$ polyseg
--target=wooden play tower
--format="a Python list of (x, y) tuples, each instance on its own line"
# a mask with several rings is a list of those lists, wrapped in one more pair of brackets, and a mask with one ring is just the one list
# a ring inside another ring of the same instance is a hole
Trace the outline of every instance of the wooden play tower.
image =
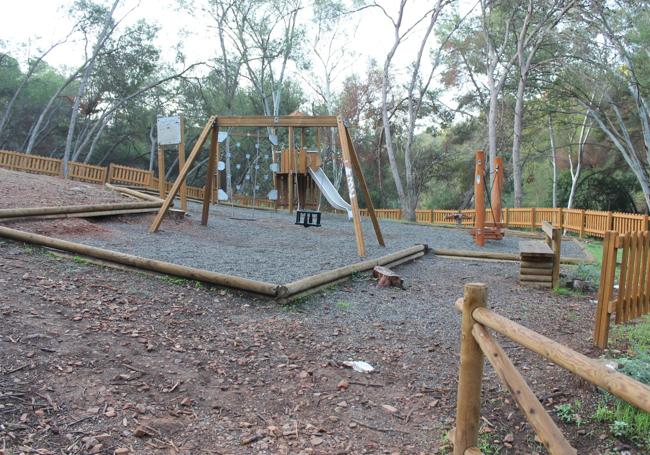
[(294, 198), (294, 175), (296, 178), (298, 199), (306, 204), (315, 192), (309, 182), (310, 170), (320, 170), (320, 156), (315, 152), (309, 152), (303, 147), (295, 151), (293, 136), (298, 129), (303, 138), (305, 129), (314, 128), (337, 128), (340, 143), (350, 203), (350, 211), (353, 224), (358, 255), (363, 257), (366, 253), (355, 182), (355, 178), (363, 195), (379, 246), (384, 246), (384, 241), (369, 193), (349, 131), (347, 123), (342, 117), (330, 116), (298, 116), (233, 116), (221, 117), (213, 116), (208, 120), (165, 200), (149, 229), (150, 234), (156, 232), (193, 165), (209, 137), (210, 145), (201, 223), (207, 225), (209, 214), (210, 199), (214, 189), (216, 168), (220, 155), (218, 137), (219, 131), (228, 128), (269, 128), (275, 130), (279, 128), (288, 128), (289, 146), (287, 150), (280, 153), (278, 170), (274, 176), (276, 188), (280, 196), (284, 193), (289, 210), (293, 210)]

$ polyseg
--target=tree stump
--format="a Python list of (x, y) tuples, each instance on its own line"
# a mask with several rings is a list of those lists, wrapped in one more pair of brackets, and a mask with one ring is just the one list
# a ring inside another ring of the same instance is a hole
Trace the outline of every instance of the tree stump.
[(400, 276), (395, 273), (391, 270), (385, 267), (381, 266), (376, 266), (373, 270), (373, 278), (379, 278), (378, 287), (387, 287), (394, 286), (399, 288), (404, 289), (403, 281)]

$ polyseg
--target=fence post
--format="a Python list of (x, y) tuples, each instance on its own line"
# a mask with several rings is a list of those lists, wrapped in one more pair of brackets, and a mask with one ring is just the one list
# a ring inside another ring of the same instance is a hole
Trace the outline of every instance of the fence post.
[(563, 228), (563, 207), (562, 209), (561, 207), (557, 209), (558, 222), (557, 225), (558, 228), (561, 229)]
[(603, 250), (599, 289), (598, 290), (596, 316), (594, 334), (594, 344), (602, 349), (606, 348), (608, 340), (608, 335), (610, 319), (609, 304), (611, 299), (616, 270), (618, 233), (610, 230), (606, 232), (603, 244)]
[(585, 211), (583, 208), (581, 211), (580, 209), (580, 225), (579, 238), (583, 238), (584, 237), (585, 229), (586, 218)]
[(530, 221), (531, 227), (531, 231), (533, 231), (535, 230), (536, 222), (536, 212), (535, 208), (531, 208), (531, 223)]
[(605, 231), (614, 230), (613, 221), (613, 213), (610, 211), (608, 211), (607, 214), (607, 226), (605, 227)]
[(509, 226), (509, 210), (508, 208), (504, 208), (504, 224), (507, 229)]
[(466, 450), (477, 446), (480, 423), (481, 386), (484, 360), (482, 350), (472, 335), (472, 329), (475, 323), (472, 312), (476, 308), (486, 306), (487, 296), (487, 285), (480, 283), (471, 283), (464, 286), (463, 309), (461, 327), (461, 340), (459, 378), (457, 397), (456, 424), (453, 455), (464, 455)]

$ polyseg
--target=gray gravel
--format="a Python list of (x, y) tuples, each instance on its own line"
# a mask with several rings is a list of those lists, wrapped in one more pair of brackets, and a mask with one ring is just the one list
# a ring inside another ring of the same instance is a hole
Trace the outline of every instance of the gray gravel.
[[(200, 226), (200, 204), (189, 203), (189, 216), (181, 222), (165, 219), (158, 234), (147, 234), (147, 228), (153, 216), (128, 217), (98, 222), (105, 232), (101, 234), (94, 233), (62, 236), (69, 240), (131, 254), (258, 280), (281, 284), (362, 260), (357, 256), (353, 226), (344, 216), (323, 212), (322, 228), (294, 226), (294, 217), (288, 213), (225, 207), (212, 207), (208, 227)], [(377, 257), (424, 242), (433, 248), (478, 250), (467, 230), (419, 225), (381, 220), (382, 231), (387, 245), (384, 249), (377, 244), (370, 220), (364, 219), (362, 224), (366, 242), (367, 258)], [(482, 251), (517, 253), (519, 238), (507, 235), (502, 241), (489, 241)], [(563, 243), (562, 254), (575, 257), (585, 257), (581, 248), (572, 241)]]

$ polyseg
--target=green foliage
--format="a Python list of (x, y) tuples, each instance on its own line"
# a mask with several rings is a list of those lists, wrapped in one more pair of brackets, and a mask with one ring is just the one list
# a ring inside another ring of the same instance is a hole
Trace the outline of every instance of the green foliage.
[[(630, 212), (636, 212), (635, 194), (638, 190), (638, 184), (634, 176), (620, 163), (613, 163), (611, 168), (596, 172), (584, 172), (579, 181), (574, 199), (574, 207), (596, 210)], [(571, 178), (568, 172), (562, 172), (558, 179), (558, 204), (565, 207), (568, 200), (571, 184)]]
[(575, 400), (572, 404), (570, 403), (565, 403), (558, 405), (554, 407), (555, 412), (559, 419), (561, 421), (568, 424), (574, 424), (578, 426), (582, 425), (583, 420), (579, 414), (579, 412), (582, 408), (582, 404), (579, 400)]
[(89, 261), (87, 259), (80, 256), (74, 256), (73, 258), (73, 262), (80, 265), (85, 265), (89, 264)]
[(478, 440), (478, 447), (483, 455), (496, 455), (501, 453), (502, 447), (496, 444), (493, 444), (490, 437), (490, 433), (480, 433)]
[(190, 280), (179, 277), (168, 275), (164, 275), (160, 278), (164, 281), (171, 284), (178, 285), (186, 285), (191, 283), (191, 281)]
[(348, 301), (342, 300), (340, 300), (336, 302), (336, 307), (341, 310), (349, 310), (351, 307), (352, 306), (350, 302)]

